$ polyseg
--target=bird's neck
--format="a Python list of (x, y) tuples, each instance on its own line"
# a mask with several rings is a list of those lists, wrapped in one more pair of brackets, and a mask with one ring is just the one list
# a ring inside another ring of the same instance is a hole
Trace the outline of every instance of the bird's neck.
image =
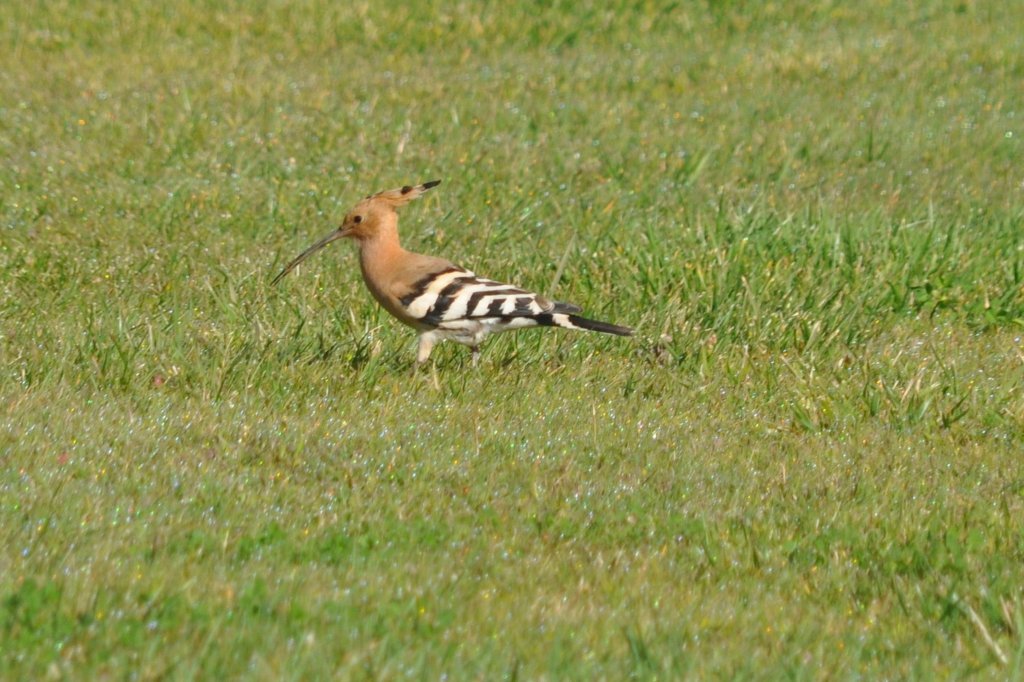
[(363, 274), (367, 281), (381, 282), (396, 262), (400, 262), (406, 251), (401, 247), (398, 236), (397, 225), (393, 223), (386, 223), (371, 236), (359, 241), (360, 264)]

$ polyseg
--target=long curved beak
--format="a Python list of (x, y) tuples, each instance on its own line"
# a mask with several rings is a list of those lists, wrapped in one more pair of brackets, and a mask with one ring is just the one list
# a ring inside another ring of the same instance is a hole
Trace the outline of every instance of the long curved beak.
[(275, 285), (286, 275), (308, 257), (326, 246), (331, 242), (346, 236), (346, 232), (340, 228), (326, 236), (304, 251), (297, 257), (293, 260), (272, 280), (271, 285)]

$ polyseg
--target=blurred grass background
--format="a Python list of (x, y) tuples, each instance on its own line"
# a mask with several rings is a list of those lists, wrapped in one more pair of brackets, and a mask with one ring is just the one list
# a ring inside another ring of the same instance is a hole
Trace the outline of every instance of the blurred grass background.
[[(1020, 677), (1024, 655), (1023, 244), (1024, 7), (1002, 2), (610, 3), (230, 3), (197, 1), (163, 5), (84, 2), (8, 3), (0, 7), (0, 444), (0, 678), (341, 678)], [(530, 331), (491, 340), (476, 371), (462, 348), (439, 348), (433, 369), (410, 381), (413, 335), (382, 313), (363, 288), (350, 248), (334, 247), (273, 290), (268, 279), (366, 193), (439, 177), (445, 184), (402, 214), (405, 245), (581, 304), (596, 317), (638, 327), (636, 340)]]

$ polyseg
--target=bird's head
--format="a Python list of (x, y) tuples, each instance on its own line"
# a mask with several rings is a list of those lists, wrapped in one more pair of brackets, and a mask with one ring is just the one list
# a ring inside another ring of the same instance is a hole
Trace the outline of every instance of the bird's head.
[(275, 284), (304, 260), (330, 243), (341, 238), (350, 237), (361, 241), (371, 239), (388, 226), (394, 229), (397, 208), (421, 196), (428, 190), (440, 184), (440, 179), (414, 186), (408, 185), (398, 189), (383, 191), (365, 198), (346, 214), (340, 226), (303, 252), (286, 266), (274, 279), (271, 284)]

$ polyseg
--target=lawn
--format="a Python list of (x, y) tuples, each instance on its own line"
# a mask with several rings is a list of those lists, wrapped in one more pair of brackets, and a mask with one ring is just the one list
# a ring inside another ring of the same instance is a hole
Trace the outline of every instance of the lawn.
[[(0, 679), (879, 679), (1024, 677), (1024, 4), (993, 1), (484, 3), (183, 2), (126, 4), (70, 0), (0, 6)], [(437, 178), (444, 183), (401, 214), (405, 245), (581, 305), (595, 318), (637, 327), (635, 338), (536, 329), (491, 338), (476, 369), (461, 346), (441, 345), (426, 368), (413, 375), (414, 334), (381, 312), (363, 286), (351, 244), (337, 243), (272, 288), (272, 276), (368, 193)]]

